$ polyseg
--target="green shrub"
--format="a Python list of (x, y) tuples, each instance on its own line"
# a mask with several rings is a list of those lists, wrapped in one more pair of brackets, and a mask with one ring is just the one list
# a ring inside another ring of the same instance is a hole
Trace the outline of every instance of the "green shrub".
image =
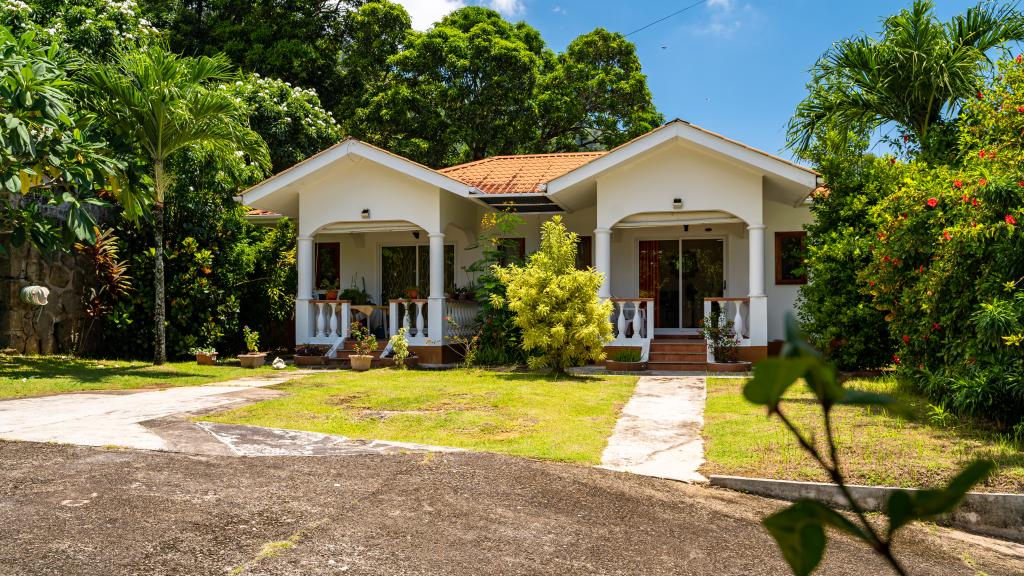
[(504, 236), (513, 233), (523, 222), (522, 218), (512, 213), (499, 212), (486, 214), (481, 221), (481, 233), (476, 244), (469, 249), (480, 247), (482, 252), (481, 258), (466, 268), (467, 273), (478, 274), (474, 286), (474, 299), (480, 304), (477, 319), (480, 330), (476, 338), (465, 342), (466, 355), (465, 360), (473, 365), (491, 366), (523, 364), (526, 360), (526, 356), (521, 346), (522, 336), (520, 329), (516, 326), (513, 313), (509, 309), (496, 307), (493, 300), (504, 301), (507, 286), (496, 276), (494, 269), (496, 265), (507, 264), (510, 246)]
[(577, 235), (566, 231), (559, 215), (542, 224), (540, 250), (530, 256), (524, 266), (495, 267), (495, 275), (506, 287), (506, 297), (491, 296), (495, 308), (510, 310), (515, 316), (515, 324), (522, 332), (522, 350), (529, 354), (528, 363), (534, 369), (546, 368), (555, 373), (564, 373), (567, 367), (580, 365), (588, 361), (597, 361), (604, 358), (603, 345), (612, 339), (610, 319), (612, 302), (599, 300), (597, 293), (603, 277), (592, 269), (576, 270)]
[(641, 350), (634, 348), (628, 348), (630, 349), (618, 350), (611, 354), (610, 359), (619, 362), (640, 362), (642, 358)]

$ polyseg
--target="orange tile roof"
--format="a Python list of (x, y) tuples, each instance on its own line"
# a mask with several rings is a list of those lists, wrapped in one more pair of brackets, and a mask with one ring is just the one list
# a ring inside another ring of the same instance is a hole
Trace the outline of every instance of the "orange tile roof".
[(487, 194), (516, 194), (541, 192), (539, 186), (576, 169), (608, 152), (592, 152), (535, 154), (491, 157), (468, 163), (438, 170), (443, 174), (472, 186)]
[(255, 216), (257, 217), (261, 216), (270, 217), (280, 217), (281, 214), (272, 211), (260, 209), (249, 209), (245, 215), (251, 217)]

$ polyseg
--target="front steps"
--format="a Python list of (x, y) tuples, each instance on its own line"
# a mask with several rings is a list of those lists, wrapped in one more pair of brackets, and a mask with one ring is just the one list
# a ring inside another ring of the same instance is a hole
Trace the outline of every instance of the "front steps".
[(651, 342), (648, 365), (648, 369), (654, 371), (711, 372), (715, 373), (726, 372), (745, 372), (750, 370), (750, 364), (746, 362), (740, 362), (728, 364), (711, 363), (707, 361), (706, 343), (704, 339), (696, 336), (658, 336)]

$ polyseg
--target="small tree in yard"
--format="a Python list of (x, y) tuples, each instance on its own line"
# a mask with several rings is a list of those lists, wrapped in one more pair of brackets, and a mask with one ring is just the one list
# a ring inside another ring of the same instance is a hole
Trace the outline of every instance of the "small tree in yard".
[(522, 348), (529, 356), (529, 366), (535, 369), (546, 368), (560, 375), (569, 367), (604, 358), (603, 345), (612, 339), (610, 319), (612, 304), (599, 300), (597, 293), (603, 277), (592, 269), (578, 271), (575, 267), (578, 235), (567, 232), (559, 215), (542, 225), (540, 250), (530, 256), (525, 265), (494, 266), (495, 274), (506, 287), (506, 297), (492, 296), (492, 303), (498, 308), (507, 308), (515, 315), (515, 324), (522, 330)]

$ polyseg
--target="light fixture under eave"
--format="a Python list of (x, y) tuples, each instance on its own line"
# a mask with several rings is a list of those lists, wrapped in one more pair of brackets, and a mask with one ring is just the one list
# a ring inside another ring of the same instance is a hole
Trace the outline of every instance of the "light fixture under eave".
[(364, 219), (369, 219), (370, 217), (370, 210), (368, 209), (363, 209), (361, 212), (361, 218)]
[(673, 209), (677, 210), (681, 210), (683, 207), (683, 202), (681, 198), (675, 198), (674, 197), (672, 207), (673, 205)]

